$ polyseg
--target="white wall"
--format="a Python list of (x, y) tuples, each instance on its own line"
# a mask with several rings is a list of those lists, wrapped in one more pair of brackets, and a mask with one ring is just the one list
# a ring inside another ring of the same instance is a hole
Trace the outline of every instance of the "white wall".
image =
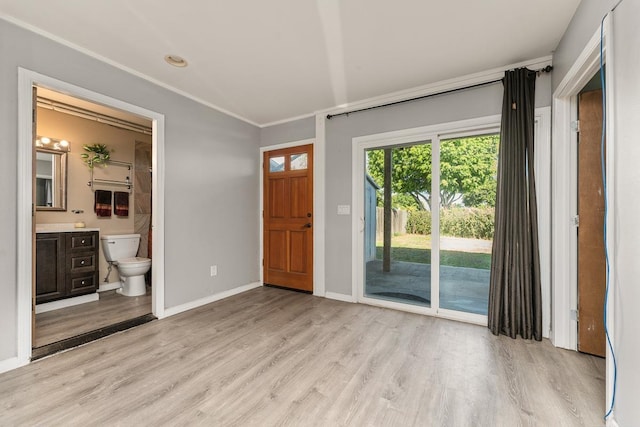
[(615, 418), (620, 426), (638, 425), (640, 417), (640, 311), (637, 307), (640, 302), (640, 264), (638, 260), (640, 253), (640, 224), (638, 220), (640, 209), (640, 199), (637, 192), (640, 187), (640, 135), (637, 124), (640, 118), (640, 57), (638, 53), (640, 49), (640, 0), (624, 0), (613, 14), (614, 57), (613, 62), (615, 86), (607, 90), (613, 90), (615, 108), (614, 129), (615, 187), (609, 190), (614, 192), (615, 204), (613, 215), (615, 224), (614, 237), (615, 263), (612, 267), (615, 271), (615, 281), (612, 285), (615, 308), (615, 348), (618, 365), (618, 386), (615, 410)]
[[(260, 139), (259, 129), (57, 43), (0, 20), (0, 141), (0, 193), (2, 200), (0, 212), (0, 326), (0, 363), (17, 356), (16, 336), (17, 200), (18, 111), (17, 100), (18, 66), (163, 114), (165, 118), (165, 306), (170, 308), (257, 281), (259, 277), (258, 254), (258, 174), (259, 168), (257, 152)], [(217, 264), (219, 273), (214, 279), (208, 275), (210, 264)]]

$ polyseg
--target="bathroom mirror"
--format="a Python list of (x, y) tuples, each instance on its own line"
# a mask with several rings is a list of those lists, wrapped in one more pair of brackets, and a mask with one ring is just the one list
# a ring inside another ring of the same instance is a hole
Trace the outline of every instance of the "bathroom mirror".
[(36, 148), (35, 199), (36, 209), (40, 211), (66, 211), (67, 185), (67, 153), (62, 151), (44, 148)]

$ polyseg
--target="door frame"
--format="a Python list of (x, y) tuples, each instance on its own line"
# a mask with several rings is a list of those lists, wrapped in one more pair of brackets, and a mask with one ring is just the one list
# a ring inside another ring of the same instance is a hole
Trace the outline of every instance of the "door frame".
[[(572, 130), (571, 123), (577, 121), (577, 95), (599, 69), (600, 41), (599, 28), (585, 47), (583, 51), (553, 94), (554, 124), (553, 138), (554, 144), (552, 157), (553, 161), (554, 202), (553, 241), (553, 275), (554, 283), (565, 283), (569, 285), (554, 287), (554, 331), (551, 337), (555, 346), (577, 350), (577, 326), (575, 315), (577, 308), (577, 233), (571, 220), (577, 213), (577, 133)], [(608, 185), (613, 188), (614, 178), (614, 164), (613, 145), (614, 137), (613, 116), (614, 108), (612, 90), (606, 92), (607, 113), (606, 137), (611, 143), (606, 146), (607, 159), (606, 163)], [(612, 43), (609, 29), (609, 18), (606, 18), (604, 30), (604, 54), (609, 70), (605, 76), (607, 88), (613, 88), (612, 53)], [(610, 265), (614, 265), (614, 249), (611, 232), (610, 239), (605, 243), (609, 252)], [(607, 327), (613, 336), (613, 306), (611, 298), (607, 307), (610, 314)], [(608, 207), (612, 213), (614, 192), (608, 192)], [(613, 216), (609, 216), (607, 226), (613, 231)], [(615, 268), (610, 270), (610, 282), (614, 283)]]
[[(600, 68), (601, 30), (599, 26), (580, 54), (553, 93), (553, 143), (552, 161), (553, 201), (554, 205), (552, 234), (553, 238), (552, 274), (554, 286), (552, 311), (554, 320), (551, 341), (556, 346), (577, 351), (577, 323), (575, 318), (577, 307), (577, 235), (575, 227), (570, 221), (577, 213), (577, 134), (572, 129), (572, 124), (577, 118), (577, 96), (580, 91)], [(615, 58), (611, 25), (611, 16), (607, 15), (602, 22), (603, 48), (602, 48), (603, 60), (608, 65), (605, 77), (606, 90), (605, 99), (607, 112), (606, 121), (606, 175), (608, 188), (615, 188), (615, 126), (615, 107), (613, 89), (615, 85)], [(607, 249), (610, 265), (616, 265), (615, 238), (615, 192), (609, 190), (606, 209), (611, 213), (606, 222), (609, 231), (605, 245)], [(611, 344), (615, 348), (615, 314), (616, 296), (611, 286), (606, 308), (608, 314), (606, 326)], [(611, 402), (614, 383), (614, 367), (609, 345), (606, 349), (606, 401)], [(609, 280), (610, 286), (616, 283), (616, 270), (612, 267), (609, 271)]]
[(30, 362), (32, 351), (32, 308), (32, 265), (34, 261), (32, 254), (32, 168), (31, 160), (32, 152), (32, 86), (39, 86), (142, 116), (152, 121), (152, 167), (154, 171), (152, 178), (152, 192), (154, 196), (152, 202), (153, 215), (152, 226), (154, 237), (152, 244), (154, 259), (152, 263), (152, 312), (159, 319), (165, 317), (164, 248), (164, 204), (165, 156), (164, 115), (24, 68), (18, 67), (18, 113), (17, 218), (17, 355), (19, 367)]
[(263, 264), (264, 254), (264, 221), (263, 217), (264, 199), (264, 166), (263, 161), (265, 152), (281, 149), (307, 145), (313, 145), (314, 152), (313, 159), (313, 225), (313, 295), (325, 297), (324, 274), (324, 211), (325, 207), (324, 198), (324, 194), (320, 195), (318, 189), (320, 182), (324, 182), (324, 172), (323, 153), (317, 154), (319, 147), (316, 139), (305, 139), (261, 147), (259, 151), (260, 176), (259, 179), (259, 247), (258, 262), (260, 274), (260, 283), (264, 284), (264, 268)]
[[(485, 131), (492, 132), (500, 129), (501, 115), (493, 115), (483, 117), (357, 137), (352, 139), (352, 204), (353, 208), (352, 225), (352, 263), (354, 267), (352, 282), (352, 297), (354, 301), (421, 314), (429, 315), (483, 325), (487, 325), (487, 316), (439, 308), (423, 307), (364, 297), (364, 241), (362, 231), (364, 220), (364, 152), (369, 148), (407, 144), (430, 140), (434, 149), (432, 161), (438, 163), (432, 167), (432, 188), (439, 188), (439, 140), (476, 135)], [(536, 191), (538, 198), (539, 236), (547, 236), (539, 239), (542, 301), (542, 313), (543, 337), (549, 337), (551, 325), (551, 284), (550, 199), (548, 195), (550, 191), (550, 177), (551, 131), (550, 127), (551, 111), (550, 107), (535, 108), (535, 141), (534, 166), (536, 173)], [(431, 277), (432, 303), (439, 300), (439, 239), (432, 240), (432, 261)], [(439, 226), (439, 215), (434, 215), (435, 219), (432, 225), (432, 230)]]

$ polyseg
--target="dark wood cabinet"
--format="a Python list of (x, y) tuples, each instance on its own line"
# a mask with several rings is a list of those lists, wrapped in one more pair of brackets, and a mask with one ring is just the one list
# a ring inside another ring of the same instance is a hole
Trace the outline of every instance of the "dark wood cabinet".
[(36, 304), (95, 292), (98, 288), (98, 246), (99, 240), (97, 231), (84, 232), (40, 233), (36, 237)]

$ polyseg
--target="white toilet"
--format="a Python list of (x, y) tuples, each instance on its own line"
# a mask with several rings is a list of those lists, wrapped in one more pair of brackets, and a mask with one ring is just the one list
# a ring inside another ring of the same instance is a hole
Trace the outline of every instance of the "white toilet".
[(146, 294), (145, 280), (144, 276), (149, 270), (151, 266), (151, 259), (147, 258), (136, 257), (140, 240), (140, 234), (127, 234), (125, 235), (104, 235), (100, 237), (103, 250), (106, 260), (117, 267), (121, 280), (121, 287), (117, 292), (126, 296), (138, 296)]

